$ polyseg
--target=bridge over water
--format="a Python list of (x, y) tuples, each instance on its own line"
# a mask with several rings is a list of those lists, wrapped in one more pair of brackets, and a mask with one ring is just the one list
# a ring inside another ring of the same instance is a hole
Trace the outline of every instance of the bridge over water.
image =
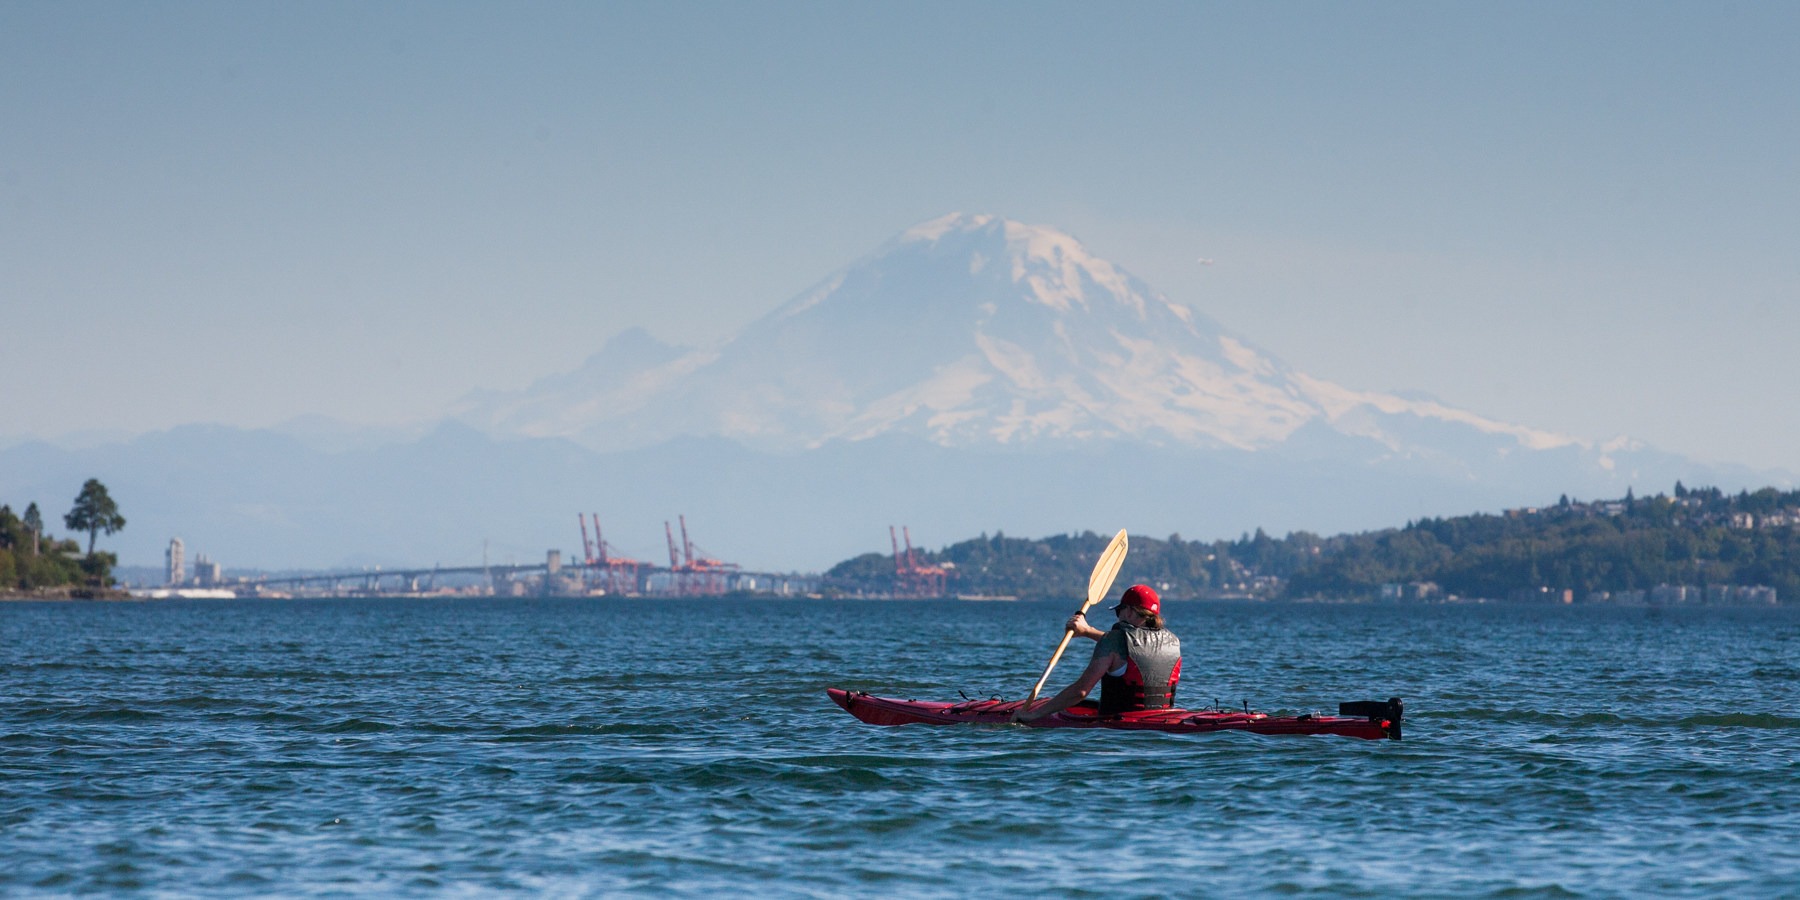
[(688, 569), (645, 565), (625, 566), (583, 562), (565, 565), (549, 558), (545, 563), (403, 569), (370, 569), (331, 573), (270, 577), (243, 582), (242, 587), (258, 591), (289, 590), (330, 594), (372, 594), (431, 593), (456, 584), (484, 586), (494, 594), (601, 594), (633, 596), (698, 596), (743, 592), (783, 595), (803, 595), (817, 590), (823, 578), (817, 574), (752, 572), (735, 569)]

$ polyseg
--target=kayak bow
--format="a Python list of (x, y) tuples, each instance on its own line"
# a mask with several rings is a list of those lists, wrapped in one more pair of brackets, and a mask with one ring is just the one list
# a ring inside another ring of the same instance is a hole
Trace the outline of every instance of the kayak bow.
[[(1091, 703), (1085, 703), (1030, 723), (1032, 727), (1104, 728), (1185, 734), (1225, 731), (1242, 731), (1267, 735), (1328, 734), (1368, 739), (1401, 739), (1404, 705), (1397, 696), (1386, 701), (1360, 701), (1339, 704), (1339, 715), (1272, 716), (1249, 711), (1164, 709), (1129, 712), (1102, 718)], [(891, 699), (874, 696), (864, 692), (830, 688), (826, 690), (832, 701), (863, 722), (878, 726), (978, 724), (1006, 724), (1023, 701), (975, 700), (956, 703)]]

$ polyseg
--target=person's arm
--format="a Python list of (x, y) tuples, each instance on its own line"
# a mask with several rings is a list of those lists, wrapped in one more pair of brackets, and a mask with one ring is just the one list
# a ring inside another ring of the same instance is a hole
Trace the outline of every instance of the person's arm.
[(1042, 701), (1027, 710), (1023, 707), (1014, 714), (1012, 721), (1018, 723), (1029, 723), (1073, 706), (1087, 696), (1105, 673), (1118, 666), (1119, 662), (1115, 655), (1109, 653), (1095, 656), (1077, 681), (1046, 701)]
[(1097, 642), (1107, 633), (1088, 624), (1083, 613), (1077, 611), (1065, 624), (1065, 629), (1077, 635)]

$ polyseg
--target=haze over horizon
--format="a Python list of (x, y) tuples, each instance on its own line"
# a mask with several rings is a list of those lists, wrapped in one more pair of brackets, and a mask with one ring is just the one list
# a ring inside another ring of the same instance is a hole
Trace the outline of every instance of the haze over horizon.
[(491, 555), (570, 546), (569, 511), (604, 511), (611, 539), (636, 559), (655, 558), (630, 541), (676, 510), (704, 527), (706, 545), (764, 570), (816, 571), (876, 549), (884, 523), (903, 522), (925, 535), (1077, 534), (1100, 522), (1122, 522), (1141, 533), (1213, 538), (1259, 530), (1335, 534), (1393, 527), (1403, 520), (1541, 505), (1560, 495), (1603, 499), (1687, 484), (1731, 491), (1793, 481), (1787, 474), (1709, 465), (1630, 440), (1594, 444), (1489, 418), (1414, 396), (1357, 391), (1308, 375), (1162, 293), (1058, 230), (985, 215), (952, 214), (911, 228), (716, 346), (682, 350), (641, 331), (624, 332), (578, 369), (513, 392), (484, 392), (459, 408), (455, 419), (416, 432), (299, 425), (271, 431), (196, 425), (81, 449), (31, 443), (0, 449), (0, 497), (49, 498), (98, 471), (138, 513), (116, 543), (121, 559), (153, 559), (176, 534), (249, 568), (419, 568), (421, 560), (474, 566)]
[(6, 287), (0, 352), (32, 387), (0, 393), (0, 443), (206, 422), (257, 428), (308, 415), (386, 426), (433, 420), (474, 389), (514, 390), (580, 363), (631, 326), (683, 345), (719, 342), (906, 227), (961, 209), (1065, 230), (1165, 293), (1320, 377), (1361, 390), (1422, 391), (1484, 416), (1597, 441), (1622, 433), (1703, 460), (1800, 471), (1800, 411), (1770, 402), (1777, 385), (1800, 380), (1796, 201), (1800, 201), (1800, 63), (1785, 51), (1800, 11), (1786, 5), (1514, 5), (1501, 9), (1300, 5), (1269, 10), (1198, 4), (1116, 10), (1070, 4), (733, 6), (535, 4), (525, 6), (9, 3), (0, 13), (0, 267)]

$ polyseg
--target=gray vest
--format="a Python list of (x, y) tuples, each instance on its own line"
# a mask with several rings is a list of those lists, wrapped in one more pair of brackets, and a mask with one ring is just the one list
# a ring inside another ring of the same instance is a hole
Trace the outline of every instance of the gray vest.
[(1101, 680), (1100, 715), (1108, 715), (1134, 710), (1167, 708), (1173, 705), (1179, 676), (1181, 655), (1179, 639), (1167, 629), (1154, 630), (1129, 626), (1121, 622), (1101, 641), (1105, 652), (1117, 652), (1120, 642), (1128, 664), (1122, 676), (1104, 675)]

